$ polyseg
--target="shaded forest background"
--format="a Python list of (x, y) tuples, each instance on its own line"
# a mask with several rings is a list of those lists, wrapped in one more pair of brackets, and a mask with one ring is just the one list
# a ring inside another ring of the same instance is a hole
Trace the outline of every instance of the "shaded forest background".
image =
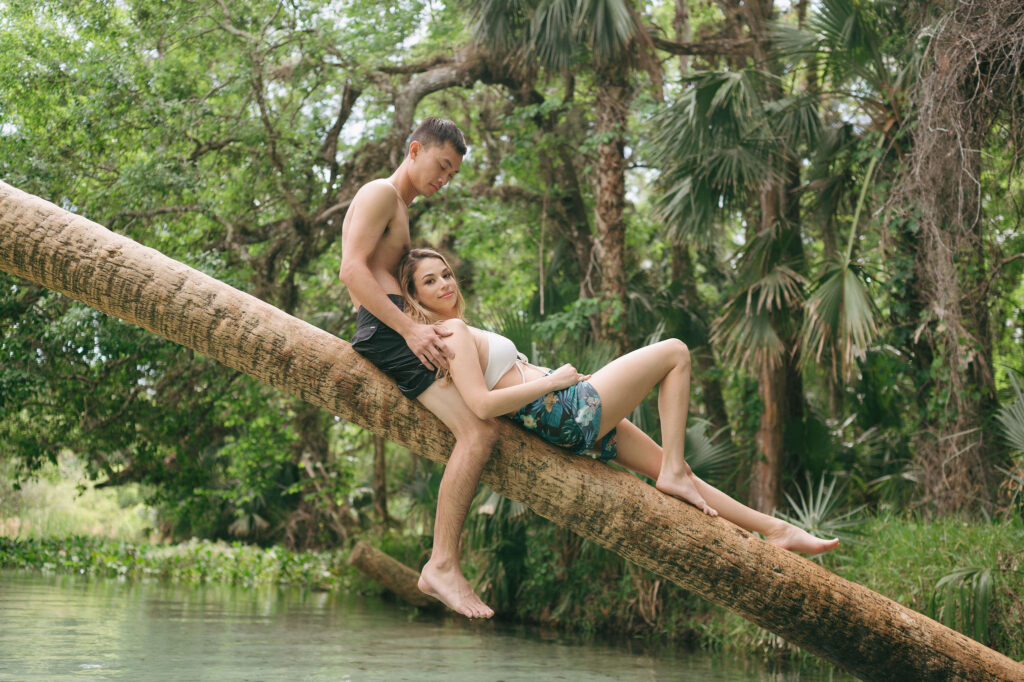
[[(474, 322), (504, 332), (542, 364), (572, 361), (587, 371), (629, 348), (674, 335), (691, 346), (695, 369), (690, 455), (699, 471), (756, 508), (790, 514), (811, 528), (837, 530), (854, 510), (960, 514), (976, 518), (1020, 514), (1024, 504), (1024, 409), (1017, 378), (1024, 369), (1024, 188), (1018, 172), (1024, 102), (1024, 8), (1012, 0), (937, 3), (831, 0), (822, 2), (569, 0), (200, 2), (54, 1), (4, 3), (0, 19), (0, 177), (110, 227), (346, 339), (354, 331), (355, 313), (338, 279), (341, 221), (357, 187), (398, 165), (415, 122), (429, 114), (453, 118), (472, 145), (458, 177), (444, 192), (411, 205), (413, 238), (454, 253)], [(166, 538), (209, 537), (311, 548), (342, 544), (370, 529), (398, 528), (428, 538), (440, 470), (369, 433), (160, 339), (51, 292), (0, 273), (0, 452), (18, 478), (72, 452), (101, 487), (140, 483)], [(523, 546), (532, 541), (558, 546), (563, 567), (581, 553), (580, 541), (551, 528), (540, 532), (523, 509), (482, 490), (470, 526), (493, 587), (513, 591), (524, 579)], [(657, 411), (644, 404), (634, 417), (656, 438)]]

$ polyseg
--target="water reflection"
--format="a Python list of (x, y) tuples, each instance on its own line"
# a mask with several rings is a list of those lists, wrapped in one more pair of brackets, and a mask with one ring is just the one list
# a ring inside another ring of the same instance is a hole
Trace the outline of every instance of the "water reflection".
[(442, 680), (446, 682), (496, 680), (656, 680), (705, 681), (827, 679), (823, 674), (761, 672), (699, 654), (639, 651), (608, 645), (576, 642), (549, 632), (494, 622), (471, 622), (452, 617), (417, 614), (414, 610), (370, 598), (289, 588), (242, 588), (220, 585), (197, 586), (7, 571), (0, 572), (0, 679), (27, 680), (112, 679), (151, 680)]

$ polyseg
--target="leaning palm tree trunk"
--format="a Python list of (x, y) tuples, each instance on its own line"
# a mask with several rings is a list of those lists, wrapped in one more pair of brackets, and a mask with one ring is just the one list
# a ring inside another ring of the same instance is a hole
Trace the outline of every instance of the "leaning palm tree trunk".
[[(712, 519), (624, 473), (585, 458), (571, 456), (506, 423), (501, 426), (502, 436), (484, 473), (484, 481), (497, 492), (524, 503), (539, 514), (716, 603), (866, 679), (1024, 680), (1024, 666), (930, 619), (789, 552), (781, 550), (720, 519)], [(452, 437), (435, 418), (415, 403), (404, 399), (394, 385), (342, 341), (259, 300), (87, 220), (0, 182), (0, 269), (58, 291), (209, 356), (442, 463), (453, 445)]]

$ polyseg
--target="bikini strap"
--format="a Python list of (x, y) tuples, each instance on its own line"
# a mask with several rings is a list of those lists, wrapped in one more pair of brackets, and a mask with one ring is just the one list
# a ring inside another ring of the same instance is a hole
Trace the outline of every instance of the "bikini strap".
[(523, 383), (525, 385), (526, 381), (525, 373), (522, 366), (520, 362), (528, 362), (527, 357), (521, 352), (517, 352), (517, 361), (515, 365), (519, 372)]

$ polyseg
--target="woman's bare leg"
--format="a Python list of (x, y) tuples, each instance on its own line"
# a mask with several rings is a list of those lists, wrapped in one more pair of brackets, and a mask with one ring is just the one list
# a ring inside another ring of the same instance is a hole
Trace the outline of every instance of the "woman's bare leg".
[(710, 515), (718, 514), (702, 495), (694, 475), (684, 458), (685, 430), (689, 401), (691, 364), (689, 351), (685, 344), (676, 339), (670, 339), (637, 350), (616, 359), (593, 374), (589, 381), (600, 394), (602, 412), (599, 432), (602, 436), (623, 419), (642, 401), (653, 387), (660, 384), (658, 402), (664, 453), (660, 470), (656, 477), (658, 489), (688, 502)]
[[(764, 535), (766, 540), (787, 550), (809, 554), (818, 554), (834, 549), (839, 543), (838, 539), (822, 540), (783, 520), (764, 514), (745, 505), (695, 476), (697, 488), (705, 500), (716, 509), (722, 517), (743, 528)], [(615, 461), (621, 465), (651, 478), (657, 478), (662, 470), (663, 450), (649, 436), (625, 418), (617, 424), (617, 456)]]

